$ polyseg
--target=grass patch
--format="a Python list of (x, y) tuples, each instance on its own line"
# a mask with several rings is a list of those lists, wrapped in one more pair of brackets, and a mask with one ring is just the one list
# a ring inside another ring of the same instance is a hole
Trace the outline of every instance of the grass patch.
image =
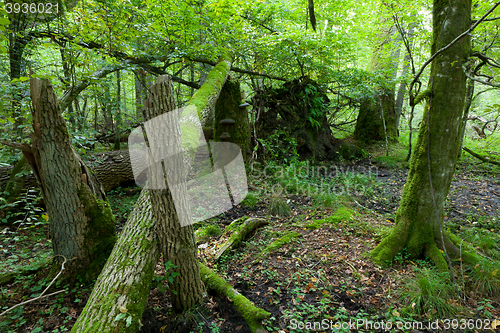
[(450, 280), (449, 273), (440, 273), (436, 270), (431, 268), (423, 268), (417, 272), (415, 279), (411, 279), (407, 281), (406, 286), (407, 290), (402, 293), (402, 299), (407, 305), (402, 311), (409, 315), (415, 315), (426, 318), (448, 318), (452, 317), (459, 312), (460, 308), (453, 302), (454, 294), (453, 284)]
[(291, 215), (291, 209), (289, 205), (287, 199), (286, 201), (284, 197), (277, 195), (275, 195), (270, 197), (268, 205), (268, 211), (270, 215), (273, 215), (283, 217), (287, 217)]

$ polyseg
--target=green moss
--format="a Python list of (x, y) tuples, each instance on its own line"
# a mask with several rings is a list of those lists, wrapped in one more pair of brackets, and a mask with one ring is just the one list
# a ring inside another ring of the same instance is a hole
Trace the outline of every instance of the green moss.
[(262, 252), (260, 256), (264, 254), (268, 254), (277, 250), (283, 246), (289, 243), (294, 239), (297, 238), (302, 237), (302, 235), (294, 231), (290, 231), (286, 233), (281, 237), (277, 239), (267, 246)]
[(200, 263), (200, 274), (202, 280), (208, 288), (214, 290), (220, 294), (225, 295), (233, 302), (236, 309), (246, 321), (250, 328), (252, 333), (259, 332), (265, 332), (262, 326), (262, 320), (267, 319), (271, 316), (271, 313), (257, 307), (245, 297), (240, 294), (216, 274), (204, 265)]
[(85, 251), (89, 253), (91, 262), (88, 267), (84, 267), (84, 270), (78, 274), (85, 281), (89, 281), (95, 279), (100, 272), (113, 248), (117, 238), (116, 234), (115, 219), (108, 201), (98, 200), (83, 184), (78, 194), (85, 209), (85, 214), (88, 218), (87, 230), (84, 236), (85, 240), (84, 247), (86, 247)]
[[(140, 331), (140, 322), (149, 293), (154, 274), (155, 264), (159, 257), (151, 259), (140, 273), (141, 277), (132, 283), (131, 281), (126, 281), (130, 284), (120, 281), (107, 289), (108, 292), (101, 292), (99, 300), (94, 301), (91, 308), (87, 305), (81, 313), (77, 322), (73, 327), (71, 332), (78, 333), (82, 332), (89, 333), (112, 333), (119, 332), (123, 333)], [(158, 238), (150, 239), (144, 236), (144, 232), (137, 232), (130, 236), (124, 243), (120, 244), (121, 253), (117, 252), (112, 253), (110, 259), (115, 265), (111, 268), (113, 272), (122, 272), (133, 266), (137, 265), (136, 259), (132, 256), (123, 255), (137, 250), (144, 254), (151, 253), (149, 249), (158, 247)], [(132, 317), (131, 325), (126, 327), (126, 320), (113, 321), (121, 311), (116, 306), (120, 299), (127, 298), (126, 313)], [(82, 318), (89, 318), (90, 312), (94, 315), (100, 312), (111, 314), (104, 320), (94, 322), (92, 326), (87, 322), (83, 328)], [(141, 222), (135, 229), (142, 230), (150, 230), (154, 224), (154, 220), (138, 217), (136, 220)], [(137, 204), (150, 210), (150, 206), (145, 206), (144, 202), (147, 197), (146, 195), (141, 195), (138, 200)], [(105, 277), (98, 278), (109, 279), (109, 275)], [(145, 210), (139, 214), (146, 214)], [(103, 282), (98, 281), (96, 286)]]
[(317, 220), (303, 226), (308, 229), (313, 229), (311, 230), (317, 229), (321, 227), (325, 224), (332, 225), (337, 225), (342, 222), (352, 221), (355, 216), (360, 214), (344, 206), (341, 206), (334, 214), (323, 219)]
[(260, 201), (259, 197), (256, 193), (251, 191), (252, 192), (249, 192), (245, 198), (241, 203), (242, 205), (247, 207), (250, 208), (254, 208)]
[(206, 79), (204, 84), (196, 92), (192, 97), (188, 105), (194, 105), (198, 111), (198, 115), (201, 120), (202, 111), (209, 106), (210, 97), (214, 94), (215, 90), (220, 90), (222, 87), (230, 69), (230, 61), (226, 60), (222, 60), (212, 69)]
[(205, 226), (195, 231), (195, 234), (196, 242), (206, 242), (210, 237), (214, 237), (218, 236), (222, 233), (221, 232), (220, 228), (216, 225), (211, 224), (206, 226)]
[(417, 105), (424, 100), (430, 97), (431, 93), (430, 89), (427, 89), (416, 96), (414, 100), (414, 105)]

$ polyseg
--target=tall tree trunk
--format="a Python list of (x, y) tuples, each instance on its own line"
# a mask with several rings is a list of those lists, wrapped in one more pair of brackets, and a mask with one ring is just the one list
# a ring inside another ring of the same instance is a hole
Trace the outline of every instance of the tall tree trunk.
[(115, 119), (115, 133), (114, 150), (120, 150), (120, 140), (121, 134), (122, 118), (121, 97), (121, 72), (119, 69), (116, 73), (116, 77), (117, 97), (117, 101), (115, 109), (116, 114)]
[[(128, 219), (108, 261), (97, 281), (85, 308), (72, 329), (72, 332), (116, 332), (125, 333), (138, 331), (149, 291), (150, 286), (160, 251), (159, 242), (156, 237), (157, 233), (156, 224), (150, 215), (146, 213), (150, 211), (151, 204), (148, 196), (148, 190), (143, 190), (133, 212)], [(201, 124), (205, 123), (209, 112), (215, 103), (222, 87), (228, 75), (231, 63), (229, 60), (222, 60), (210, 73), (204, 85), (197, 91), (184, 110), (189, 114), (201, 118)], [(116, 317), (123, 313), (127, 314), (125, 319), (115, 321)], [(131, 324), (127, 326), (127, 320), (130, 316)], [(199, 138), (194, 138), (198, 142)]]
[[(63, 77), (63, 82), (65, 90), (69, 90), (71, 85), (71, 81), (72, 77), (71, 68), (67, 58), (66, 52), (64, 48), (64, 44), (60, 44), (60, 49), (61, 60), (63, 69), (64, 79)], [(75, 111), (74, 113), (73, 103), (68, 104), (68, 111), (69, 119), (71, 126), (73, 130), (76, 128)], [(64, 113), (67, 110), (62, 110), (60, 111)]]
[[(405, 55), (403, 61), (403, 65), (402, 72), (400, 77), (402, 79), (397, 92), (395, 104), (396, 124), (397, 128), (399, 128), (401, 114), (403, 109), (404, 97), (407, 88), (406, 83), (407, 78), (406, 77), (410, 68), (411, 54), (406, 49)], [(412, 43), (414, 31), (414, 24), (412, 22), (407, 35), (408, 46), (411, 51), (413, 43)]]
[[(403, 190), (401, 201), (396, 216), (395, 226), (390, 233), (371, 253), (375, 261), (384, 264), (393, 259), (396, 254), (404, 248), (416, 259), (425, 255), (433, 261), (439, 269), (445, 270), (448, 266), (439, 249), (446, 250), (451, 257), (462, 257), (466, 260), (471, 260), (470, 256), (461, 252), (443, 229), (444, 204), (448, 193), (455, 168), (460, 140), (460, 130), (464, 108), (466, 88), (466, 76), (462, 67), (466, 62), (470, 52), (470, 37), (466, 36), (447, 50), (438, 55), (432, 63), (429, 84), (430, 94), (425, 107), (415, 151), (412, 157), (408, 178)], [(434, 0), (433, 13), (433, 35), (432, 54), (447, 44), (471, 26), (471, 0)]]
[(400, 42), (392, 40), (396, 30), (394, 26), (388, 26), (387, 20), (382, 20), (381, 27), (386, 26), (385, 31), (382, 31), (380, 44), (374, 52), (372, 58), (369, 70), (375, 72), (379, 72), (386, 79), (376, 96), (372, 98), (368, 98), (361, 104), (354, 133), (354, 138), (360, 142), (367, 143), (388, 139), (390, 141), (397, 141), (398, 133), (395, 108), (395, 80), (399, 55)]
[(41, 187), (49, 218), (53, 250), (56, 263), (62, 263), (61, 255), (70, 260), (65, 267), (65, 273), (67, 278), (73, 279), (79, 276), (87, 282), (98, 275), (107, 258), (116, 240), (116, 231), (114, 217), (98, 182), (74, 150), (63, 118), (60, 113), (57, 99), (49, 82), (45, 80), (31, 79), (30, 83), (33, 108), (33, 127), (31, 152), (23, 151), (37, 178)]
[[(23, 39), (17, 32), (25, 29), (24, 22), (20, 21), (22, 16), (16, 15), (10, 27), (13, 32), (9, 34), (9, 52), (10, 74), (10, 80), (20, 79), (22, 70), (23, 54), (28, 40)], [(14, 141), (18, 138), (22, 138), (22, 132), (23, 130), (21, 126), (24, 124), (24, 118), (22, 114), (21, 107), (22, 95), (19, 91), (19, 86), (15, 84), (13, 85), (12, 108), (12, 116), (14, 119)]]

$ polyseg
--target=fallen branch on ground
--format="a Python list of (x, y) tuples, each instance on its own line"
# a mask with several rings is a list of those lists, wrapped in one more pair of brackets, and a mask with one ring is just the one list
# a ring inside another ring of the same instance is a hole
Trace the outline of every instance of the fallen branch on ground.
[(473, 156), (484, 162), (489, 163), (496, 165), (500, 165), (500, 161), (496, 160), (489, 156), (485, 155), (481, 155), (472, 151), (469, 149), (465, 147), (463, 147), (463, 151), (464, 150)]

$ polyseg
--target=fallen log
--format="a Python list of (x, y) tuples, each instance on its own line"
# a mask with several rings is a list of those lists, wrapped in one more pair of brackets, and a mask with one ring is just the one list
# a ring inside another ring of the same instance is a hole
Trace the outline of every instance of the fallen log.
[[(134, 177), (132, 169), (128, 150), (120, 150), (118, 151), (109, 151), (91, 154), (87, 155), (87, 163), (101, 184), (104, 192), (108, 192), (113, 189), (127, 183), (131, 183), (134, 181)], [(2, 167), (0, 170), (0, 185), (1, 191), (5, 189), (13, 171), (14, 167)], [(38, 187), (38, 184), (33, 174), (29, 174), (24, 177), (18, 177), (18, 182), (24, 181), (24, 188), (33, 187)]]
[(476, 153), (465, 147), (463, 147), (463, 151), (464, 150), (473, 156), (477, 158), (483, 162), (492, 164), (496, 165), (500, 165), (500, 161), (498, 160), (496, 160), (490, 156), (486, 155), (483, 155)]
[[(213, 259), (216, 261), (225, 253), (230, 249), (237, 248), (246, 237), (254, 230), (261, 226), (268, 224), (267, 220), (260, 218), (249, 218), (237, 228), (227, 240), (218, 247), (217, 252)], [(232, 225), (231, 224), (228, 228)]]
[(208, 289), (213, 290), (219, 294), (227, 296), (233, 303), (235, 308), (242, 316), (250, 327), (252, 333), (263, 333), (268, 332), (262, 325), (263, 320), (270, 318), (271, 313), (255, 306), (252, 302), (242, 295), (230, 285), (202, 263), (200, 263), (200, 272), (202, 280)]

